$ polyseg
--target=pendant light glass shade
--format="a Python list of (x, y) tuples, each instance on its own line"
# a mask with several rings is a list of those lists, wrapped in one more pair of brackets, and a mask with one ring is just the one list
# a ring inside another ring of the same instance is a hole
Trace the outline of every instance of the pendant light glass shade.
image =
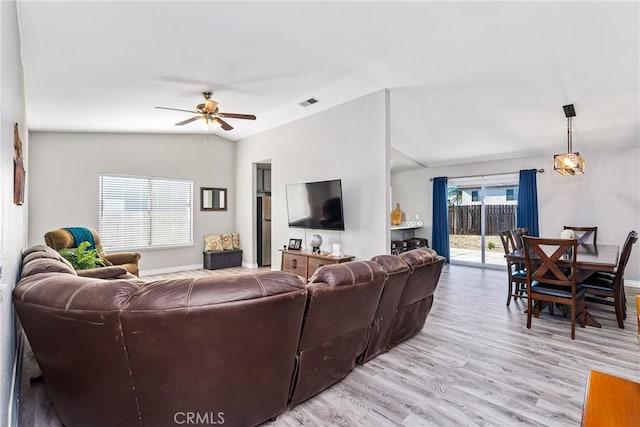
[(579, 175), (585, 173), (585, 161), (583, 156), (579, 152), (575, 153), (556, 154), (554, 157), (554, 169), (558, 172), (563, 175)]

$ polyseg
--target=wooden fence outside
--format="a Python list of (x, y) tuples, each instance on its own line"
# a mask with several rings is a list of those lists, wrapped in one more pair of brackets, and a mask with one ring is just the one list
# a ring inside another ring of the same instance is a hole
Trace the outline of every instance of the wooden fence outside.
[[(465, 205), (463, 206), (448, 206), (449, 230), (449, 234), (464, 235), (481, 235), (481, 205)], [(486, 217), (485, 235), (499, 235), (500, 231), (516, 228), (516, 213), (517, 205), (485, 205)]]

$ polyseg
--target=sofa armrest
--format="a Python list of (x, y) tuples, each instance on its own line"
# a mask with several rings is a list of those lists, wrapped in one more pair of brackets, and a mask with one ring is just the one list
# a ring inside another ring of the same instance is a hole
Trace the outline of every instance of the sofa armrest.
[(124, 252), (120, 253), (114, 253), (106, 255), (103, 257), (113, 265), (132, 264), (137, 264), (141, 256), (140, 253), (128, 252)]
[(95, 268), (91, 269), (77, 270), (78, 276), (102, 279), (114, 279), (126, 274), (127, 270), (123, 267), (119, 266), (109, 266), (107, 267)]

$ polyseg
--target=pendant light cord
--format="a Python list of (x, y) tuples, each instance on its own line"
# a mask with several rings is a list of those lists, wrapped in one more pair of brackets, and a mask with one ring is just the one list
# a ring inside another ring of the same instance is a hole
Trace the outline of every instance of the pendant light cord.
[(568, 145), (568, 153), (572, 153), (572, 117), (567, 117), (567, 125)]

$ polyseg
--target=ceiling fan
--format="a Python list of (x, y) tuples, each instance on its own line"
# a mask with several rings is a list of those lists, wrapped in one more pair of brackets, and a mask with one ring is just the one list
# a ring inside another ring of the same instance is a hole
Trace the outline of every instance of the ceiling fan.
[(154, 108), (169, 110), (187, 112), (198, 115), (174, 124), (177, 126), (181, 126), (200, 119), (206, 124), (212, 124), (216, 126), (219, 126), (226, 131), (230, 131), (234, 128), (222, 118), (255, 120), (257, 116), (253, 115), (232, 113), (219, 112), (219, 103), (211, 99), (212, 92), (202, 92), (205, 102), (197, 105), (195, 110), (197, 111), (165, 107), (156, 107)]

